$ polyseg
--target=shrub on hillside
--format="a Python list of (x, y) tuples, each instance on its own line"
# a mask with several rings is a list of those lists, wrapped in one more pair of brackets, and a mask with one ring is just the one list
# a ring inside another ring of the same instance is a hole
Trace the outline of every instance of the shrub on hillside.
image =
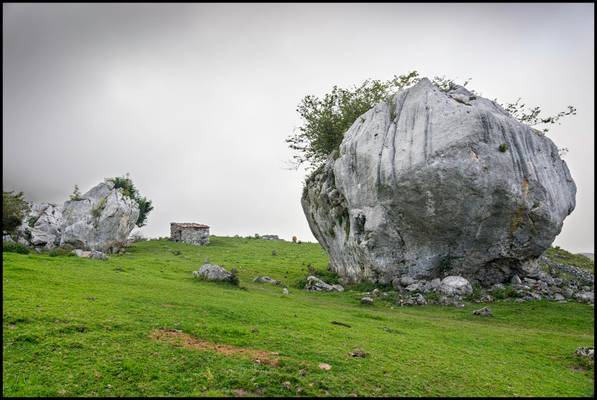
[(12, 252), (22, 254), (28, 254), (31, 250), (26, 246), (16, 242), (10, 241), (3, 241), (3, 245), (2, 248), (3, 252)]
[(10, 233), (14, 233), (21, 224), (23, 219), (30, 210), (30, 206), (24, 199), (24, 193), (20, 192), (15, 194), (14, 191), (3, 191), (3, 199), (2, 203), (3, 215), (2, 227), (3, 231)]
[(48, 253), (49, 257), (66, 256), (75, 256), (75, 255), (71, 249), (59, 247), (58, 247), (51, 249)]

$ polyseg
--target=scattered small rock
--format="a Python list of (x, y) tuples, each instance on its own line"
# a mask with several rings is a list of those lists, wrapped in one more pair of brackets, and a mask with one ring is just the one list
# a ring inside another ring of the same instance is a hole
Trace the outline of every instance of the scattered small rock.
[(363, 304), (372, 305), (374, 301), (373, 302), (373, 298), (369, 297), (364, 297), (360, 299), (362, 305)]
[(286, 296), (287, 295), (289, 295), (289, 292), (287, 288), (283, 288), (282, 293), (282, 294)]
[(305, 290), (314, 291), (326, 291), (330, 292), (335, 291), (341, 292), (345, 290), (341, 285), (335, 284), (334, 285), (328, 284), (322, 280), (312, 275), (307, 277), (307, 282), (305, 286)]
[(577, 301), (584, 303), (590, 303), (590, 304), (594, 303), (594, 292), (579, 292), (581, 293), (576, 293), (574, 296)]
[(325, 370), (327, 371), (332, 369), (332, 366), (326, 363), (320, 363), (319, 366), (320, 369)]
[(89, 256), (91, 259), (106, 260), (108, 259), (108, 257), (105, 253), (98, 251), (91, 251)]
[(475, 315), (484, 316), (493, 316), (492, 312), (491, 312), (490, 308), (486, 307), (483, 307), (483, 308), (473, 311), (474, 316)]
[(268, 276), (259, 276), (253, 279), (255, 280), (252, 281), (259, 283), (270, 283), (275, 285), (279, 285), (280, 283), (280, 281), (278, 281)]
[(575, 350), (575, 355), (579, 356), (579, 357), (587, 359), (591, 361), (594, 361), (594, 348), (590, 347), (580, 347)]
[(369, 354), (363, 350), (357, 349), (351, 352), (347, 353), (351, 356), (354, 357), (359, 357), (364, 358), (368, 356)]
[(233, 275), (221, 266), (213, 264), (203, 264), (199, 270), (192, 273), (194, 277), (209, 281), (232, 281)]
[(481, 295), (480, 302), (485, 303), (489, 303), (494, 301), (494, 299), (491, 295), (487, 294)]
[(73, 252), (77, 257), (88, 258), (92, 257), (91, 256), (91, 251), (85, 251), (80, 249), (77, 249), (73, 250)]
[(565, 301), (565, 297), (559, 293), (556, 293), (554, 296), (554, 300), (559, 301)]

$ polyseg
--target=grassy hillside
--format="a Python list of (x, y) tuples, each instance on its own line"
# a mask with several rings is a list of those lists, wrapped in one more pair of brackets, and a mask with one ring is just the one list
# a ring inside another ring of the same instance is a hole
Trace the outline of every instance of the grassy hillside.
[[(516, 304), (508, 301), (492, 304), (493, 319), (471, 315), (479, 304), (467, 304), (464, 309), (436, 306), (401, 308), (380, 301), (371, 307), (359, 304), (361, 292), (309, 293), (295, 287), (307, 272), (307, 263), (322, 271), (327, 266), (327, 257), (318, 245), (249, 239), (214, 237), (209, 246), (199, 247), (165, 241), (138, 242), (126, 254), (103, 261), (75, 257), (3, 253), (3, 396), (143, 396), (234, 395), (285, 396), (307, 395), (432, 396), (589, 396), (593, 394), (593, 371), (583, 369), (572, 354), (578, 346), (594, 346), (593, 307), (584, 304), (536, 302)], [(240, 287), (193, 280), (191, 272), (198, 269), (207, 256), (211, 262), (239, 269)], [(282, 296), (282, 287), (251, 282), (256, 275), (268, 275), (289, 285), (290, 296)], [(364, 359), (347, 354), (357, 348), (369, 354)], [(330, 364), (331, 370), (319, 369), (320, 362)], [(333, 320), (350, 326), (335, 325)]]
[(579, 254), (574, 254), (567, 251), (556, 246), (557, 247), (551, 247), (545, 251), (545, 256), (553, 261), (558, 263), (570, 265), (579, 268), (587, 270), (594, 273), (594, 262), (587, 257)]

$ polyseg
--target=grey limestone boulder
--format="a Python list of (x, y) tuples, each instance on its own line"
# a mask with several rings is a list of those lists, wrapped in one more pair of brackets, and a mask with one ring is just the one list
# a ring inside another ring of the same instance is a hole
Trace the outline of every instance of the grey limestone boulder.
[(32, 203), (28, 214), (24, 219), (21, 225), (18, 229), (18, 235), (26, 239), (30, 245), (39, 248), (51, 249), (59, 245), (61, 240), (62, 208), (52, 203)]
[(556, 145), (545, 135), (514, 118), (493, 101), (477, 96), (460, 85), (443, 92), (424, 77), (419, 83), (396, 94), (390, 101), (380, 103), (357, 119), (345, 134), (338, 152), (330, 156), (328, 162), (308, 176), (301, 200), (312, 233), (329, 254), (332, 268), (347, 282), (366, 280), (382, 283), (392, 282), (396, 277), (407, 275), (417, 279), (443, 277), (446, 270), (452, 275), (459, 275), (487, 286), (508, 281), (513, 274), (528, 275), (527, 265), (540, 257), (561, 230), (563, 221), (575, 208), (576, 187), (566, 164), (560, 157)]
[(124, 245), (130, 233), (135, 226), (139, 213), (138, 204), (133, 200), (123, 195), (121, 190), (114, 188), (113, 182), (107, 181), (97, 185), (81, 196), (80, 200), (70, 200), (65, 202), (62, 212), (63, 222), (61, 228), (62, 233), (60, 245), (68, 244), (81, 249), (108, 252), (115, 252)]
[(229, 282), (233, 280), (233, 275), (228, 271), (219, 265), (211, 264), (206, 263), (202, 265), (198, 271), (194, 271), (193, 274), (194, 277), (209, 281), (216, 281)]
[(470, 294), (473, 292), (472, 287), (468, 280), (460, 276), (448, 276), (442, 280), (440, 286), (438, 290), (443, 294), (447, 296), (465, 296)]

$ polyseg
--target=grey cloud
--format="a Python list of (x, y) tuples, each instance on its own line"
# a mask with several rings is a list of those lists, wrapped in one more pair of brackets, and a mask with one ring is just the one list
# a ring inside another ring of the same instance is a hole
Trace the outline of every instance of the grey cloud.
[(4, 4), (3, 37), (3, 187), (24, 191), (34, 200), (63, 201), (76, 183), (84, 190), (105, 177), (130, 173), (142, 192), (154, 201), (155, 208), (144, 231), (148, 236), (167, 235), (170, 221), (193, 221), (211, 224), (213, 233), (222, 235), (272, 233), (314, 241), (299, 204), (303, 172), (283, 169), (291, 156), (283, 139), (300, 123), (294, 109), (305, 94), (322, 94), (335, 84), (348, 86), (368, 78), (384, 79), (415, 68), (423, 75), (473, 78), (471, 85), (487, 97), (513, 102), (518, 96), (553, 113), (572, 103), (578, 107), (578, 114), (552, 130), (551, 138), (560, 146), (570, 148), (566, 159), (579, 188), (576, 211), (568, 218), (556, 243), (573, 251), (593, 251), (594, 113), (594, 5), (590, 4), (182, 4)]

